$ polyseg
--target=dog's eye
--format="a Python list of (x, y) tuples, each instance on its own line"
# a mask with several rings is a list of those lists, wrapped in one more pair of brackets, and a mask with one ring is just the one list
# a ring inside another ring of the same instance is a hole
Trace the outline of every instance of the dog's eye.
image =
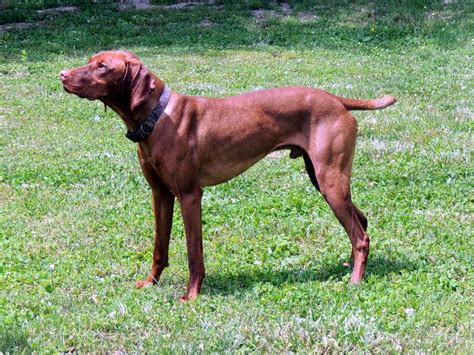
[(107, 67), (104, 63), (100, 63), (98, 66), (99, 69), (107, 69)]

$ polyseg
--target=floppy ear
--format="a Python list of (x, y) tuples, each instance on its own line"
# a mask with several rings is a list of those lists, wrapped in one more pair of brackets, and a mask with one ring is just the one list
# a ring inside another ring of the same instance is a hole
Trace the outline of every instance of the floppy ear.
[(139, 60), (135, 59), (130, 59), (127, 64), (129, 73), (131, 80), (129, 89), (130, 93), (130, 98), (131, 110), (133, 111), (141, 105), (147, 101), (150, 95), (156, 87), (155, 81), (146, 67)]

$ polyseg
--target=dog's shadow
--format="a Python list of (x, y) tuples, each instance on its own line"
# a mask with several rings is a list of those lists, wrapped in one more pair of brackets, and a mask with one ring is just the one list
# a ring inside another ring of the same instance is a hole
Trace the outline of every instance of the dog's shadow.
[[(316, 281), (340, 280), (346, 275), (350, 275), (352, 269), (340, 263), (334, 264), (335, 263), (318, 268), (308, 269), (290, 268), (286, 270), (282, 270), (276, 271), (262, 268), (255, 271), (239, 271), (235, 273), (230, 273), (224, 274), (217, 272), (207, 275), (202, 292), (211, 295), (231, 295), (250, 291), (256, 284), (269, 283), (276, 286), (286, 283), (304, 283)], [(372, 275), (384, 277), (389, 274), (396, 274), (402, 271), (412, 271), (418, 268), (417, 264), (408, 260), (397, 260), (391, 259), (381, 256), (375, 256), (369, 259), (365, 274), (365, 277)]]

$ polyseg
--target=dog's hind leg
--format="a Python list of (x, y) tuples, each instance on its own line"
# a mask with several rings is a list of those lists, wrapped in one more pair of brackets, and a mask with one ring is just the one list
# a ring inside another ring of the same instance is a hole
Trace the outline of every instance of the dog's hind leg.
[(348, 235), (352, 245), (352, 253), (354, 261), (354, 266), (351, 278), (351, 283), (358, 283), (363, 277), (368, 256), (370, 239), (366, 232), (367, 220), (363, 213), (352, 203), (350, 187), (350, 177), (354, 152), (357, 129), (357, 124), (350, 113), (345, 113), (325, 127), (319, 127), (315, 135), (305, 160), (307, 170), (314, 185), (319, 189)]
[(316, 188), (319, 192), (320, 190), (320, 189), (315, 173), (314, 167), (312, 163), (311, 159), (307, 153), (306, 152), (303, 156), (303, 158), (305, 163), (305, 167), (309, 177), (312, 183)]

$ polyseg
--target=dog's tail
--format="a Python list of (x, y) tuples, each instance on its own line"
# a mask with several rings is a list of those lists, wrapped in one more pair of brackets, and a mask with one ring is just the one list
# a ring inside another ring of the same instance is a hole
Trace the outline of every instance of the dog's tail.
[(344, 105), (347, 110), (373, 110), (382, 109), (387, 107), (393, 104), (397, 101), (395, 97), (387, 95), (376, 99), (363, 100), (365, 99), (358, 100), (360, 99), (355, 99), (339, 97), (336, 96), (339, 101)]

